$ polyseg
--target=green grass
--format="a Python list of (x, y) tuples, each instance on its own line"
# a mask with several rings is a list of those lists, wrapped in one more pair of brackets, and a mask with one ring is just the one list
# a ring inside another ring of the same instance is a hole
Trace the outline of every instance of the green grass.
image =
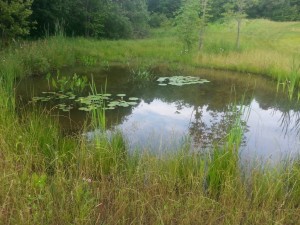
[[(152, 36), (142, 40), (102, 41), (56, 37), (34, 42), (25, 42), (14, 48), (5, 50), (0, 53), (0, 198), (0, 224), (300, 224), (300, 168), (299, 159), (292, 162), (287, 161), (274, 166), (256, 164), (246, 173), (239, 163), (238, 149), (243, 133), (243, 126), (237, 112), (235, 125), (229, 130), (223, 145), (214, 147), (209, 155), (190, 152), (188, 143), (175, 153), (159, 157), (147, 153), (141, 154), (128, 153), (126, 142), (118, 131), (110, 138), (102, 132), (91, 142), (81, 135), (70, 136), (62, 135), (57, 123), (47, 112), (37, 109), (30, 112), (24, 111), (19, 115), (15, 114), (14, 92), (14, 81), (32, 75), (44, 75), (52, 70), (79, 63), (88, 67), (91, 63), (107, 68), (114, 63), (123, 63), (142, 67), (150, 65), (154, 68), (174, 70), (182, 69), (186, 67), (202, 67), (233, 70), (263, 74), (278, 80), (291, 80), (289, 76), (294, 77), (296, 85), (299, 73), (294, 73), (299, 57), (300, 23), (277, 23), (264, 20), (246, 21), (242, 29), (241, 50), (236, 51), (234, 47), (234, 25), (212, 25), (208, 28), (204, 50), (202, 53), (181, 54), (181, 45), (175, 37), (175, 29), (160, 29), (152, 31)], [(102, 131), (105, 127), (105, 114), (101, 110), (92, 112), (92, 124), (86, 124)]]

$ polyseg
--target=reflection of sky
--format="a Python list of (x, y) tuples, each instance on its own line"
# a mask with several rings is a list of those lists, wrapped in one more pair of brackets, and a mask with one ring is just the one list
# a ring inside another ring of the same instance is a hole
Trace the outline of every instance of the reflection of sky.
[(184, 136), (188, 134), (188, 129), (190, 120), (193, 113), (193, 108), (187, 107), (177, 110), (176, 103), (165, 103), (157, 99), (149, 104), (142, 101), (124, 121), (119, 127), (128, 139), (131, 147), (140, 147), (149, 148), (153, 151), (159, 151), (165, 149), (175, 148), (181, 143), (184, 138)]
[[(167, 103), (155, 98), (155, 100), (148, 104), (143, 101), (134, 109), (131, 115), (127, 116), (117, 128), (121, 129), (128, 140), (129, 144), (132, 149), (139, 148), (156, 152), (175, 150), (189, 133), (189, 128), (190, 124), (194, 119), (195, 113), (193, 107), (182, 107), (179, 111), (175, 103)], [(278, 110), (270, 109), (265, 110), (260, 108), (259, 104), (254, 99), (250, 106), (251, 111), (247, 122), (248, 130), (245, 134), (246, 144), (242, 148), (241, 156), (246, 160), (252, 158), (277, 160), (287, 154), (298, 151), (299, 141), (296, 132), (289, 130), (285, 135), (280, 126), (282, 113)], [(207, 106), (202, 106), (202, 116), (201, 120), (205, 123), (207, 127), (211, 127), (212, 121), (219, 121), (224, 113), (213, 113), (207, 110)], [(291, 124), (295, 123), (295, 119), (291, 119)]]
[(278, 110), (270, 109), (264, 110), (260, 108), (258, 102), (253, 100), (250, 107), (251, 108), (251, 112), (248, 119), (247, 124), (249, 127), (249, 132), (245, 133), (247, 143), (245, 147), (243, 147), (242, 151), (242, 155), (246, 158), (251, 157), (253, 158), (275, 160), (275, 161), (282, 157), (287, 157), (298, 152), (299, 152), (299, 138), (297, 134), (297, 131), (292, 129), (293, 125), (297, 122), (295, 116), (291, 118), (288, 122), (289, 128), (285, 134), (284, 129), (280, 126), (282, 118), (282, 112)]

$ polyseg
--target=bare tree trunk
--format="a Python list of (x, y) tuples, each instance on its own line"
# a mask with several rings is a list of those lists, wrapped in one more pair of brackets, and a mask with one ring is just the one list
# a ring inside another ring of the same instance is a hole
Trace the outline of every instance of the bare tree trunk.
[(240, 47), (240, 32), (242, 19), (240, 18), (238, 18), (237, 21), (237, 33), (236, 44), (236, 48), (239, 49)]
[(198, 50), (201, 51), (203, 47), (204, 35), (204, 28), (202, 27), (200, 28), (199, 37), (199, 43)]
[(201, 3), (202, 10), (201, 27), (199, 33), (199, 44), (198, 49), (199, 51), (202, 50), (203, 47), (204, 37), (206, 22), (206, 18), (207, 4), (208, 0), (203, 0), (201, 1), (202, 5)]

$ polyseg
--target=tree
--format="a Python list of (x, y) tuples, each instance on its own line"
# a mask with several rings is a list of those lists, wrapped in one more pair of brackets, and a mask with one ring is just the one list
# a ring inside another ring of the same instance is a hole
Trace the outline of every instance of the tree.
[(199, 32), (198, 41), (198, 50), (202, 50), (203, 46), (205, 29), (207, 25), (209, 16), (208, 12), (209, 8), (210, 0), (186, 0), (183, 5), (178, 12), (176, 18), (178, 33), (180, 40), (184, 43), (184, 47), (185, 51), (190, 51), (194, 42), (196, 41), (197, 37), (197, 31)]
[(212, 22), (219, 20), (223, 18), (223, 13), (224, 15), (225, 11), (224, 5), (229, 1), (227, 0), (211, 0), (210, 5), (210, 11), (211, 17), (209, 17), (209, 20)]
[(257, 18), (261, 17), (268, 18), (273, 20), (282, 21), (293, 21), (300, 20), (300, 7), (299, 0), (259, 0), (257, 5), (255, 5), (251, 7), (247, 10), (248, 15), (253, 18)]
[(184, 0), (147, 0), (148, 7), (148, 11), (151, 13), (159, 13), (163, 14), (169, 18), (174, 17), (176, 13), (184, 3)]
[(182, 6), (177, 13), (177, 15), (175, 19), (177, 27), (178, 35), (178, 36), (180, 40), (183, 44), (183, 48), (184, 52), (188, 52), (192, 49), (193, 43), (195, 43), (197, 39), (197, 31), (199, 28), (200, 21), (199, 14), (199, 1), (197, 0), (186, 0), (183, 4)]
[(37, 21), (37, 28), (31, 32), (37, 37), (56, 34), (58, 28), (64, 31), (65, 34), (69, 36), (80, 36), (100, 38), (109, 38), (116, 39), (120, 38), (141, 37), (148, 33), (148, 15), (147, 6), (144, 0), (71, 0), (35, 0), (33, 3), (33, 10), (32, 21)]
[(123, 4), (122, 5), (123, 11), (124, 9), (124, 14), (129, 20), (131, 24), (133, 31), (133, 37), (142, 37), (147, 35), (148, 31), (148, 26), (149, 14), (147, 9), (147, 5), (145, 0), (125, 0)]
[(6, 1), (0, 0), (0, 33), (3, 45), (4, 44), (6, 44), (13, 39), (20, 36), (28, 35), (30, 30), (30, 23), (28, 19), (32, 12), (31, 9), (32, 1), (30, 0), (16, 0)]
[(251, 6), (255, 3), (254, 2), (253, 0), (231, 0), (225, 4), (224, 7), (225, 8), (225, 12), (223, 15), (227, 18), (231, 19), (235, 19), (237, 22), (237, 29), (236, 44), (236, 48), (239, 49), (240, 47), (240, 35), (242, 20), (247, 16), (246, 11)]
[(198, 50), (199, 49), (200, 51), (203, 47), (204, 38), (205, 28), (206, 28), (209, 15), (208, 14), (210, 0), (200, 0), (200, 14), (201, 18), (200, 23), (199, 42)]

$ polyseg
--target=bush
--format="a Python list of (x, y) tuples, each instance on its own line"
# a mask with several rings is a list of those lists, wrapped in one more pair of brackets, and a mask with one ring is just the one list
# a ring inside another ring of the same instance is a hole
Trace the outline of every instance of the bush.
[(153, 13), (150, 15), (149, 22), (150, 27), (154, 28), (158, 28), (159, 27), (164, 23), (167, 21), (167, 16), (166, 18), (165, 14), (157, 13)]

